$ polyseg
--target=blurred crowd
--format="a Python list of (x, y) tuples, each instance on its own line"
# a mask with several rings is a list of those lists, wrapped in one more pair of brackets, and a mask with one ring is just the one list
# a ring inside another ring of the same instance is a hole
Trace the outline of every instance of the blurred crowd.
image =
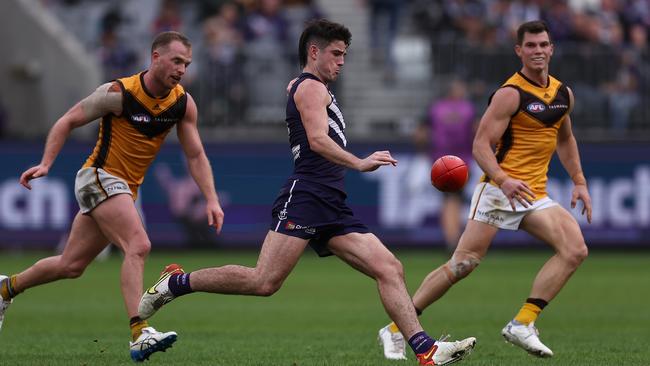
[(575, 112), (577, 122), (609, 130), (615, 134), (623, 134), (630, 128), (647, 126), (650, 91), (650, 55), (648, 51), (648, 32), (650, 28), (650, 0), (570, 0), (566, 1), (546, 0), (415, 0), (411, 3), (414, 25), (420, 34), (428, 36), (432, 44), (435, 73), (461, 77), (470, 83), (475, 94), (485, 95), (485, 87), (490, 91), (519, 67), (519, 60), (513, 56), (512, 47), (515, 41), (517, 26), (525, 21), (541, 19), (548, 23), (556, 49), (550, 72), (572, 87), (578, 99)]
[[(557, 47), (550, 71), (573, 88), (578, 102), (574, 111), (576, 123), (624, 135), (634, 128), (647, 128), (650, 102), (650, 56), (648, 52), (648, 32), (650, 28), (650, 0), (354, 0), (368, 14), (368, 43), (363, 49), (370, 53), (369, 62), (385, 68), (387, 81), (393, 82), (395, 77), (394, 44), (404, 32), (416, 34), (431, 45), (432, 81), (459, 79), (467, 84), (469, 98), (484, 106), (486, 96), (520, 66), (512, 50), (515, 30), (521, 22), (543, 18), (548, 24)], [(149, 44), (153, 35), (166, 29), (185, 32), (194, 42), (194, 64), (184, 82), (199, 104), (203, 123), (216, 126), (265, 122), (270, 116), (283, 116), (285, 97), (283, 91), (288, 80), (299, 72), (297, 58), (297, 42), (305, 20), (328, 16), (321, 8), (328, 0), (129, 0), (111, 1), (89, 0), (41, 0), (97, 57), (103, 67), (105, 81), (146, 69), (149, 59)], [(444, 86), (440, 86), (440, 95), (444, 94)]]
[(313, 0), (129, 0), (113, 1), (87, 0), (43, 0), (44, 4), (75, 34), (88, 49), (95, 53), (103, 69), (103, 77), (105, 81), (132, 74), (146, 68), (149, 61), (149, 45), (154, 35), (162, 31), (179, 31), (189, 36), (193, 43), (193, 64), (183, 82), (200, 105), (201, 120), (207, 125), (230, 125), (244, 121), (263, 122), (267, 116), (284, 112), (285, 97), (283, 93), (290, 76), (298, 72), (297, 40), (306, 21), (324, 16)]

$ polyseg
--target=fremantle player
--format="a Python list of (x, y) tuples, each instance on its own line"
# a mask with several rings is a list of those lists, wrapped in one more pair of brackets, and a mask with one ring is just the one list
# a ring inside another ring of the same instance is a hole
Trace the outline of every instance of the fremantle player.
[(286, 115), (295, 168), (273, 205), (271, 226), (262, 247), (256, 267), (252, 268), (236, 265), (228, 265), (185, 273), (176, 265), (168, 266), (157, 283), (142, 296), (139, 309), (142, 319), (150, 317), (164, 304), (179, 296), (192, 292), (269, 296), (278, 291), (309, 243), (321, 256), (334, 254), (354, 268), (376, 280), (381, 300), (388, 314), (404, 333), (421, 363), (428, 365), (449, 363), (465, 356), (475, 345), (475, 337), (455, 342), (434, 341), (423, 331), (405, 285), (401, 263), (353, 214), (345, 202), (344, 178), (345, 168), (351, 168), (363, 172), (373, 171), (382, 166), (398, 164), (388, 151), (377, 151), (362, 160), (346, 151), (345, 122), (333, 94), (328, 90), (328, 83), (336, 80), (342, 68), (351, 36), (349, 30), (342, 25), (319, 19), (308, 24), (299, 40), (299, 53), (303, 72), (290, 86)]

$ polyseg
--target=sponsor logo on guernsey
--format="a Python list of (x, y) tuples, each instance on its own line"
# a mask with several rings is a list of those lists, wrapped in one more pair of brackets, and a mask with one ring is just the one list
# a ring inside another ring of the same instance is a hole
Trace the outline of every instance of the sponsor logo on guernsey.
[(149, 115), (143, 114), (136, 114), (131, 116), (132, 121), (135, 122), (148, 123), (151, 121), (151, 117)]
[(564, 104), (552, 104), (554, 105), (549, 105), (549, 109), (567, 109), (568, 107), (568, 105)]
[(285, 220), (287, 217), (287, 211), (288, 210), (284, 209), (280, 211), (278, 215), (279, 220)]
[(298, 145), (296, 145), (291, 148), (293, 156), (293, 160), (296, 161), (299, 157), (300, 159), (300, 149), (301, 147), (299, 143)]
[(526, 108), (529, 112), (534, 113), (540, 113), (544, 111), (545, 111), (546, 107), (543, 103), (537, 102), (532, 102), (534, 103), (530, 103)]

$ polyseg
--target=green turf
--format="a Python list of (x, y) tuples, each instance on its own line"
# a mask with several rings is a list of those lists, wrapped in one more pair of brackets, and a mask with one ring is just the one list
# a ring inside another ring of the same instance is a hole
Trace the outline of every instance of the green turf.
[[(475, 272), (424, 313), (420, 320), (431, 336), (451, 333), (453, 338), (476, 336), (478, 343), (473, 353), (462, 365), (650, 365), (650, 317), (647, 306), (650, 302), (650, 252), (627, 253), (607, 252), (593, 253), (558, 297), (543, 313), (538, 323), (543, 339), (555, 352), (555, 358), (539, 360), (503, 342), (499, 333), (501, 328), (514, 314), (527, 296), (532, 279), (549, 252), (493, 252)], [(320, 259), (308, 252), (280, 291), (270, 298), (193, 294), (167, 305), (151, 322), (157, 329), (178, 331), (180, 340), (167, 353), (153, 355), (148, 365), (414, 365), (413, 355), (405, 362), (383, 360), (376, 338), (376, 331), (387, 322), (372, 281), (350, 269), (334, 258)], [(119, 255), (106, 262), (94, 263), (80, 279), (59, 282), (32, 289), (21, 295), (9, 310), (0, 337), (0, 365), (131, 365), (127, 347), (129, 333), (119, 289)], [(256, 252), (217, 252), (153, 254), (147, 265), (146, 283), (152, 283), (163, 265), (175, 261), (190, 269), (232, 263), (251, 265), (256, 261)], [(412, 292), (429, 270), (443, 262), (445, 255), (441, 252), (398, 252), (405, 266), (409, 288)], [(19, 255), (2, 252), (0, 256), (0, 273), (15, 273), (40, 257), (34, 253)]]

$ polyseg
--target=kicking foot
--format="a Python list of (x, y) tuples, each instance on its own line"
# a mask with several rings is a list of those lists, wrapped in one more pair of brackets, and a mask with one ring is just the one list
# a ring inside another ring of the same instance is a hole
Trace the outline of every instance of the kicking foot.
[(420, 365), (434, 366), (443, 365), (448, 365), (462, 360), (462, 359), (470, 354), (476, 343), (476, 338), (470, 337), (459, 341), (447, 342), (443, 341), (446, 337), (435, 342), (433, 346), (426, 353), (416, 354)]
[(139, 315), (141, 319), (148, 319), (165, 304), (173, 300), (175, 297), (171, 292), (169, 288), (169, 280), (172, 275), (184, 273), (183, 269), (178, 264), (171, 264), (166, 266), (157, 282), (151, 287), (147, 289), (141, 298), (138, 309)]

